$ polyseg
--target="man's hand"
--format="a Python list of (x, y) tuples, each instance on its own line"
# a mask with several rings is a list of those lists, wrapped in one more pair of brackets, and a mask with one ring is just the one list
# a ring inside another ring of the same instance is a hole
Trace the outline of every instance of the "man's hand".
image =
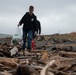
[(35, 31), (35, 35), (37, 35), (37, 31)]
[(40, 30), (39, 32), (39, 36), (41, 34)]
[(21, 24), (16, 25), (19, 27), (20, 25)]

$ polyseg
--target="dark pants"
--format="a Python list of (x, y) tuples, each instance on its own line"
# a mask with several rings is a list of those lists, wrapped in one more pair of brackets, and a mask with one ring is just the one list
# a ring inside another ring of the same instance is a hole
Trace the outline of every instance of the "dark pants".
[[(27, 31), (29, 30), (23, 30), (23, 47), (22, 45), (23, 51), (26, 47), (26, 39), (28, 38), (28, 49), (32, 50), (31, 49), (31, 44), (33, 36), (31, 35), (33, 35), (33, 31), (31, 30)], [(28, 37), (27, 36), (28, 33)]]

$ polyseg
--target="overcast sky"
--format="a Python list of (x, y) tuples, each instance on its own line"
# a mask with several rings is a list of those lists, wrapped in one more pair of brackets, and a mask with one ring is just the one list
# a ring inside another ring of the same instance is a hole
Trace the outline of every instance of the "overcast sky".
[[(35, 11), (34, 12), (37, 17), (37, 19), (41, 21), (42, 33), (43, 34), (50, 34), (59, 33), (57, 32), (62, 33), (67, 33), (71, 32), (76, 31), (76, 0), (0, 0), (0, 33), (13, 34), (15, 33), (17, 26), (18, 23), (24, 14), (28, 11), (28, 7), (31, 5), (33, 5), (35, 7)], [(20, 29), (22, 28), (21, 26)]]

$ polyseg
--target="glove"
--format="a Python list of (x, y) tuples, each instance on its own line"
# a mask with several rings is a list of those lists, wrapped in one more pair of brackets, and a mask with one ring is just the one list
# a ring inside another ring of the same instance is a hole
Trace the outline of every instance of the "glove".
[(20, 26), (20, 22), (17, 26), (19, 27)]
[(35, 31), (35, 35), (37, 35), (37, 31)]
[(39, 34), (40, 36), (41, 32), (39, 32)]

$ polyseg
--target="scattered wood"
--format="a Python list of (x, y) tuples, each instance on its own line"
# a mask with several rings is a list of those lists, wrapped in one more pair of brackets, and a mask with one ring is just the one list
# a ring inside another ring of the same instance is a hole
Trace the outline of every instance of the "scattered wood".
[(48, 60), (49, 57), (47, 52), (44, 52), (41, 58), (43, 60)]
[(12, 61), (19, 62), (19, 60), (15, 58), (0, 58), (0, 64), (2, 64), (6, 66), (12, 67), (16, 67), (17, 65)]
[(59, 54), (60, 55), (63, 57), (74, 58), (76, 58), (76, 53), (74, 52), (68, 52), (60, 51)]
[[(21, 50), (18, 49), (21, 49), (17, 46), (16, 45), (17, 51), (18, 53), (14, 55), (13, 54), (11, 59), (10, 56), (11, 58), (10, 50), (15, 48), (14, 47), (14, 46), (9, 45), (9, 46), (5, 44), (1, 45), (0, 48), (0, 75), (13, 75), (11, 74), (15, 73), (16, 69), (17, 66), (21, 65), (25, 66), (26, 65), (31, 66), (28, 68), (33, 70), (34, 71), (30, 71), (35, 75), (76, 75), (76, 53), (74, 52), (72, 52), (72, 50), (71, 45), (73, 48), (73, 43), (72, 45), (58, 44), (52, 44), (48, 43), (51, 41), (47, 41), (49, 42), (45, 45), (43, 46), (47, 49), (46, 50), (42, 49), (42, 46), (41, 49), (37, 50), (33, 50), (29, 53), (26, 49), (25, 54), (25, 56), (21, 55), (23, 54)], [(53, 48), (54, 48), (54, 50), (50, 50)], [(50, 47), (49, 51), (48, 48), (48, 47)], [(75, 43), (74, 45), (76, 46)], [(56, 61), (51, 61), (54, 60)], [(50, 65), (49, 63), (50, 61)], [(21, 52), (18, 52), (19, 51)]]
[[(48, 73), (47, 72), (50, 66), (52, 66), (55, 62), (55, 60), (53, 60), (49, 62), (41, 71), (40, 75), (47, 75)], [(55, 75), (52, 73), (48, 74), (51, 75)]]

